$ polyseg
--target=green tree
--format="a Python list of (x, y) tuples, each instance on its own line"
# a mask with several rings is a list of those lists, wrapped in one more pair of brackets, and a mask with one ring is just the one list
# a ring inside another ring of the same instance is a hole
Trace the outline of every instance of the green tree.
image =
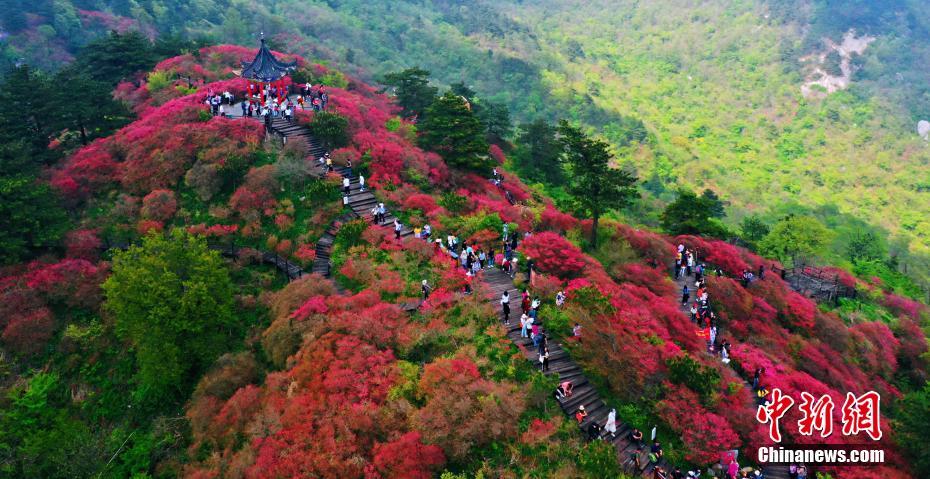
[(480, 121), (484, 124), (487, 141), (492, 144), (502, 145), (506, 145), (506, 139), (513, 133), (513, 128), (509, 111), (505, 105), (488, 101), (472, 104), (479, 106), (475, 113)]
[[(55, 85), (68, 85), (68, 88), (54, 89), (50, 99), (54, 105), (66, 105), (66, 107), (55, 109), (56, 113), (52, 117), (56, 130), (68, 129), (79, 133), (82, 145), (86, 145), (94, 138), (106, 136), (130, 121), (131, 114), (124, 104), (114, 99), (111, 93), (111, 89), (107, 84), (93, 79), (85, 73), (69, 68), (61, 71), (55, 77)], [(82, 93), (74, 96), (75, 90)]]
[(710, 189), (705, 189), (702, 193), (701, 198), (707, 205), (709, 212), (709, 216), (715, 218), (724, 218), (725, 214), (724, 203), (714, 191)]
[[(82, 49), (75, 59), (75, 66), (95, 80), (111, 85), (115, 85), (121, 81), (132, 79), (137, 73), (149, 71), (156, 63), (158, 59), (149, 40), (137, 31), (131, 31), (124, 33), (113, 32), (108, 35), (90, 43)], [(69, 88), (74, 95), (75, 90)]]
[(752, 244), (756, 244), (760, 241), (769, 233), (770, 229), (768, 225), (757, 215), (750, 215), (745, 217), (744, 217), (740, 224), (740, 230), (742, 237), (742, 239)]
[(314, 113), (308, 126), (311, 132), (323, 145), (326, 149), (330, 150), (346, 146), (349, 142), (348, 123), (347, 119), (338, 114), (325, 111), (322, 111)]
[(450, 91), (437, 99), (427, 110), (426, 117), (419, 126), (421, 134), (418, 140), (420, 146), (435, 151), (441, 155), (450, 166), (485, 173), (491, 170), (494, 161), (488, 155), (488, 145), (484, 136), (484, 127), (471, 110), (468, 103)]
[(417, 67), (413, 67), (399, 72), (388, 73), (381, 79), (381, 83), (393, 87), (399, 105), (403, 108), (402, 115), (405, 117), (418, 116), (424, 113), (429, 106), (434, 102), (438, 92), (438, 88), (429, 85), (430, 72)]
[(661, 215), (661, 224), (664, 230), (673, 235), (703, 235), (715, 237), (726, 237), (728, 233), (726, 229), (715, 217), (715, 208), (720, 199), (709, 199), (703, 195), (699, 197), (694, 193), (688, 190), (680, 189), (676, 200), (669, 204)]
[(25, 175), (0, 177), (0, 264), (10, 264), (29, 257), (34, 253), (57, 243), (67, 228), (67, 218), (56, 197), (47, 184), (40, 182), (33, 177)]
[(764, 254), (795, 265), (802, 261), (809, 260), (822, 254), (825, 248), (831, 240), (833, 235), (831, 231), (813, 217), (807, 216), (788, 215), (773, 226), (772, 230), (759, 244), (760, 251)]
[(863, 232), (859, 231), (850, 239), (846, 249), (847, 256), (853, 263), (876, 261), (884, 259), (887, 254), (887, 248), (883, 241), (873, 231), (867, 231)]
[(630, 204), (631, 200), (639, 196), (636, 187), (637, 178), (629, 172), (611, 167), (612, 155), (609, 150), (609, 145), (602, 140), (589, 137), (579, 129), (562, 120), (559, 125), (558, 130), (562, 147), (562, 160), (567, 166), (570, 173), (568, 181), (568, 192), (572, 197), (578, 211), (592, 218), (593, 224), (591, 239), (591, 249), (597, 249), (598, 224), (601, 216), (611, 209), (620, 209)]
[(543, 119), (537, 119), (530, 123), (521, 125), (516, 140), (516, 148), (512, 157), (519, 172), (534, 181), (540, 181), (552, 185), (560, 185), (564, 182), (565, 176), (560, 157), (561, 148), (557, 136), (557, 131), (555, 127)]
[(70, 400), (66, 387), (57, 374), (41, 372), (30, 378), (25, 385), (15, 386), (9, 390), (3, 412), (0, 416), (0, 477), (28, 477), (57, 478), (89, 477), (95, 473), (100, 464), (99, 459), (104, 453), (86, 425), (70, 417), (68, 407)]
[(26, 65), (14, 68), (8, 73), (0, 86), (0, 121), (0, 144), (9, 144), (22, 141), (31, 149), (30, 153), (45, 162), (49, 162), (55, 158), (47, 147), (54, 130), (53, 122), (55, 117), (50, 109), (51, 83), (46, 75)]
[(930, 384), (925, 384), (922, 390), (916, 391), (906, 394), (897, 405), (897, 416), (895, 420), (895, 437), (897, 442), (910, 457), (919, 475), (924, 476), (930, 475), (930, 449), (926, 445), (927, 432), (930, 428)]
[(46, 183), (39, 181), (34, 174), (38, 169), (27, 148), (22, 142), (0, 146), (0, 264), (11, 264), (30, 257), (34, 254), (56, 244), (68, 226), (67, 217), (59, 202), (58, 198)]
[(462, 82), (458, 82), (450, 85), (450, 91), (456, 95), (466, 99), (471, 106), (472, 111), (485, 127), (487, 141), (492, 144), (502, 145), (506, 145), (506, 139), (511, 135), (513, 128), (509, 111), (505, 105), (489, 101), (483, 100), (477, 96), (476, 92)]
[(144, 238), (141, 246), (134, 245), (114, 256), (111, 276), (103, 285), (106, 297), (105, 308), (113, 317), (116, 335), (131, 345), (136, 359), (136, 400), (145, 405), (174, 401), (185, 397), (197, 376), (219, 356), (237, 324), (233, 313), (232, 284), (224, 264), (218, 252), (208, 249), (205, 241), (179, 230), (174, 230), (168, 235), (152, 234)]

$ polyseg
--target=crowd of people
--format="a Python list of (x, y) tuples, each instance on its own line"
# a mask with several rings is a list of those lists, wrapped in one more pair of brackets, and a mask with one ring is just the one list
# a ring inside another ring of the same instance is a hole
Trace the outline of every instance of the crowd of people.
[[(305, 110), (320, 111), (325, 110), (329, 99), (329, 95), (324, 85), (314, 86), (309, 82), (298, 87), (296, 95), (292, 86), (286, 85), (265, 84), (263, 88), (258, 85), (250, 84), (244, 98), (239, 103), (242, 117), (262, 118), (266, 125), (276, 118), (283, 118), (292, 122), (296, 112)], [(229, 109), (235, 104), (237, 99), (229, 90), (221, 93), (210, 90), (207, 95), (205, 101), (214, 116), (230, 116)]]
[[(467, 276), (462, 292), (467, 295), (473, 293), (472, 281), (484, 269), (500, 268), (513, 278), (518, 271), (516, 253), (521, 235), (508, 231), (505, 224), (499, 246), (500, 256), (495, 245), (466, 244), (453, 234), (433, 239), (432, 227), (426, 223), (413, 228), (414, 236), (434, 244), (437, 250), (457, 260)], [(717, 335), (717, 319), (710, 305), (706, 286), (707, 266), (697, 261), (696, 253), (679, 244), (674, 271), (676, 279), (687, 278), (686, 283), (694, 280), (694, 290), (685, 284), (682, 291), (682, 305), (689, 308), (691, 320), (707, 335), (709, 352), (718, 355), (725, 362), (729, 362), (730, 343)], [(520, 336), (531, 340), (537, 354), (541, 371), (548, 372), (550, 355), (547, 335), (543, 329), (540, 314), (541, 298), (532, 296), (525, 287), (519, 295), (520, 316), (519, 321)], [(663, 458), (662, 444), (654, 437), (647, 453), (642, 431), (634, 428), (628, 434), (629, 441), (638, 446), (624, 465), (643, 470), (647, 464), (655, 464), (652, 475), (656, 479), (681, 479), (702, 477), (701, 471), (683, 471), (679, 468), (668, 470), (658, 464)], [(612, 409), (602, 424), (590, 420), (583, 430), (589, 440), (611, 440), (616, 438), (617, 430), (616, 410)], [(764, 479), (764, 473), (758, 470), (741, 469), (735, 459), (727, 464), (720, 464), (727, 479)], [(503, 324), (508, 327), (511, 322), (511, 302), (517, 300), (506, 290), (499, 299)], [(571, 380), (564, 380), (557, 386), (554, 398), (562, 404), (573, 397), (574, 386)], [(768, 391), (761, 383), (765, 370), (761, 369), (755, 372), (752, 388), (763, 405)], [(385, 225), (387, 211), (384, 203), (377, 203), (370, 212), (374, 224)], [(589, 416), (582, 403), (573, 415), (575, 419), (582, 427)], [(792, 466), (791, 479), (807, 479), (806, 467)], [(533, 259), (526, 258), (526, 284), (532, 284), (534, 269)], [(422, 301), (427, 302), (433, 289), (424, 278), (421, 283)], [(396, 239), (400, 239), (404, 226), (400, 219), (394, 218), (392, 224)], [(581, 341), (581, 326), (576, 322), (568, 341)], [(567, 299), (564, 291), (559, 291), (554, 298), (555, 307), (561, 308)], [(503, 178), (495, 168), (492, 181), (502, 189)], [(344, 195), (348, 195), (349, 179), (343, 181)], [(718, 267), (713, 272), (718, 275), (724, 274)], [(525, 232), (522, 237), (529, 237), (532, 232)], [(764, 277), (764, 268), (758, 275)]]

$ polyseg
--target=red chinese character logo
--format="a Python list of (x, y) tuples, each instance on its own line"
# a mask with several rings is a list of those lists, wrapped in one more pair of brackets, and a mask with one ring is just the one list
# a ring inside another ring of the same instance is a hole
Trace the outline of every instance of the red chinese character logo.
[(770, 438), (775, 442), (781, 442), (781, 435), (778, 422), (794, 404), (794, 400), (789, 396), (783, 395), (779, 388), (775, 388), (772, 392), (772, 400), (757, 409), (756, 418), (760, 423), (770, 423), (769, 432)]
[(873, 440), (880, 440), (882, 436), (880, 424), (880, 395), (876, 392), (872, 391), (862, 395), (857, 398), (854, 394), (848, 392), (842, 408), (842, 416), (843, 426), (842, 431), (844, 435), (856, 435), (863, 431), (867, 433)]
[(814, 402), (814, 396), (806, 392), (801, 392), (801, 398), (802, 400), (799, 408), (803, 415), (802, 419), (798, 420), (799, 430), (801, 435), (811, 436), (815, 430), (819, 430), (821, 437), (825, 438), (830, 436), (833, 432), (833, 416), (834, 404), (832, 398), (827, 395), (823, 395)]

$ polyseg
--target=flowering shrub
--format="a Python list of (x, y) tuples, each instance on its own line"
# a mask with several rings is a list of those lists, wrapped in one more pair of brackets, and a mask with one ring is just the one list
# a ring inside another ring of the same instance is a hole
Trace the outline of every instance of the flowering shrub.
[(571, 278), (581, 275), (582, 271), (589, 261), (585, 255), (575, 246), (559, 235), (549, 232), (542, 232), (530, 236), (523, 241), (519, 248), (522, 254), (536, 262), (536, 266), (541, 272), (553, 274), (562, 278)]
[(153, 219), (159, 221), (165, 221), (171, 218), (174, 214), (177, 208), (177, 204), (173, 191), (160, 189), (151, 192), (143, 198), (141, 213), (144, 218)]

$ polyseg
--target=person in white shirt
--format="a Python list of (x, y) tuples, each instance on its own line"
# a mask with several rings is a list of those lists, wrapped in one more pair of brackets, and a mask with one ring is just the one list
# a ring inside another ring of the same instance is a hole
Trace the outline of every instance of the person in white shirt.
[(343, 190), (345, 195), (348, 195), (350, 190), (350, 180), (348, 177), (344, 177), (343, 180)]
[(363, 175), (359, 175), (359, 179), (360, 191), (365, 191), (365, 178)]

